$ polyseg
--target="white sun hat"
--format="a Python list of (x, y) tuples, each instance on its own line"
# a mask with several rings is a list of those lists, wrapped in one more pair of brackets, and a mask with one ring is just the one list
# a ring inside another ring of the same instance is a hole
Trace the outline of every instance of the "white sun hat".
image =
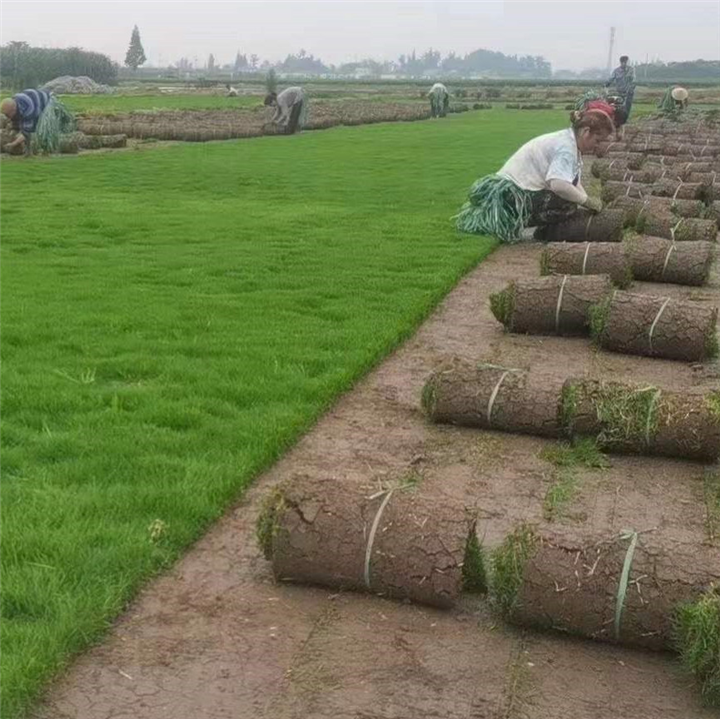
[(671, 95), (674, 100), (679, 101), (683, 101), (687, 99), (689, 95), (688, 91), (684, 88), (680, 87), (676, 87), (671, 91)]

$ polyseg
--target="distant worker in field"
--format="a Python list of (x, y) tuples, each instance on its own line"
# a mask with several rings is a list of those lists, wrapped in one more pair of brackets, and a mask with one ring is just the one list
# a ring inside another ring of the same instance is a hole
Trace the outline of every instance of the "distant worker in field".
[(613, 122), (604, 111), (590, 110), (572, 112), (570, 128), (536, 137), (528, 142), (512, 155), (497, 173), (480, 179), (471, 188), (468, 200), (456, 217), (458, 229), (465, 232), (494, 236), (504, 242), (517, 242), (525, 228), (538, 228), (566, 221), (583, 209), (597, 213), (602, 207), (601, 202), (589, 196), (581, 184), (582, 154), (595, 152), (598, 144), (607, 140), (614, 131)]
[(226, 84), (226, 90), (225, 97), (238, 97), (238, 90), (231, 86), (230, 84)]
[(624, 55), (620, 57), (620, 65), (614, 70), (605, 86), (607, 88), (622, 99), (624, 108), (624, 121), (629, 119), (634, 98), (635, 86), (635, 69), (628, 64), (629, 60), (628, 56)]
[(302, 129), (307, 119), (307, 102), (304, 90), (300, 87), (289, 87), (278, 94), (274, 92), (268, 93), (264, 101), (265, 106), (273, 106), (276, 110), (271, 122), (284, 127), (287, 134), (293, 134), (297, 131)]
[(4, 148), (10, 152), (19, 146), (23, 146), (25, 155), (31, 154), (33, 149), (32, 137), (36, 138), (38, 149), (47, 152), (52, 152), (58, 149), (61, 133), (73, 130), (74, 119), (64, 106), (50, 92), (33, 89), (27, 89), (11, 98), (4, 99), (0, 104), (0, 110), (10, 121), (13, 130), (18, 133), (17, 137)]
[(448, 110), (450, 98), (449, 93), (445, 85), (438, 82), (433, 85), (427, 95), (430, 100), (432, 117), (445, 117)]
[(661, 111), (666, 114), (675, 114), (684, 110), (688, 107), (689, 93), (685, 88), (677, 86), (669, 87), (658, 106)]

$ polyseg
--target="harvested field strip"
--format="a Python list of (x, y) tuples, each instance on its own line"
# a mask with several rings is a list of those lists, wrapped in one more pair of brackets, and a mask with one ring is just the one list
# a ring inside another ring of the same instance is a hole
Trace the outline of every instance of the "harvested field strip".
[[(3, 409), (3, 586), (6, 608), (3, 619), (3, 715), (16, 717), (50, 676), (101, 635), (145, 579), (169, 564), (239, 495), (261, 468), (269, 465), (356, 379), (413, 330), (461, 275), (494, 247), (490, 240), (456, 237), (447, 216), (478, 172), (492, 172), (512, 150), (534, 135), (557, 128), (556, 114), (519, 113), (512, 133), (501, 111), (428, 123), (398, 124), (301, 135), (285, 142), (269, 138), (234, 144), (170, 146), (151, 153), (113, 153), (7, 164), (2, 173)], [(470, 144), (482, 152), (484, 165), (466, 150)], [(43, 213), (36, 212), (38, 194), (46, 198)], [(406, 176), (410, 160), (418, 170)]]
[[(250, 111), (226, 111), (139, 113), (105, 116), (91, 116), (79, 119), (78, 126), (85, 134), (96, 135), (124, 134), (132, 138), (200, 142), (283, 134), (282, 128), (268, 124), (273, 114), (266, 107)], [(324, 129), (341, 125), (350, 126), (389, 122), (401, 122), (423, 120), (430, 118), (430, 111), (427, 104), (351, 102), (313, 103), (305, 129), (310, 130)], [(449, 106), (449, 113), (460, 113), (469, 110), (467, 106), (459, 104)]]

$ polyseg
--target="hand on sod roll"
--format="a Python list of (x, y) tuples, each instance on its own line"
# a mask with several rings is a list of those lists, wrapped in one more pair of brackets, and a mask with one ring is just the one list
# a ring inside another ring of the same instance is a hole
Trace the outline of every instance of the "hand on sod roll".
[(601, 211), (603, 206), (601, 200), (593, 197), (588, 196), (586, 200), (582, 206), (586, 209), (594, 213), (597, 213)]

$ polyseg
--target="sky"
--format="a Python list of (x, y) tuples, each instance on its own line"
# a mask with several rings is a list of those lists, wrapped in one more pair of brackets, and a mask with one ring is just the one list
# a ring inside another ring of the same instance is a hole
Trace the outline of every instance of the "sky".
[(693, 59), (720, 60), (720, 0), (625, 0), (621, 2), (586, 0), (546, 2), (539, 0), (399, 1), (369, 0), (282, 1), (278, 0), (219, 2), (212, 0), (179, 1), (175, 0), (116, 1), (104, 0), (1, 0), (0, 13), (2, 44), (15, 40), (46, 47), (79, 47), (104, 53), (122, 64), (133, 27), (137, 23), (149, 64), (166, 66), (184, 56), (202, 66), (211, 52), (218, 64), (232, 61), (237, 51), (275, 62), (302, 49), (331, 64), (368, 58), (395, 59), (401, 54), (433, 48), (447, 54), (450, 50), (462, 55), (480, 47), (509, 54), (543, 55), (556, 70), (606, 66), (611, 25), (616, 28), (615, 58), (626, 53), (634, 61), (658, 58), (666, 62)]

